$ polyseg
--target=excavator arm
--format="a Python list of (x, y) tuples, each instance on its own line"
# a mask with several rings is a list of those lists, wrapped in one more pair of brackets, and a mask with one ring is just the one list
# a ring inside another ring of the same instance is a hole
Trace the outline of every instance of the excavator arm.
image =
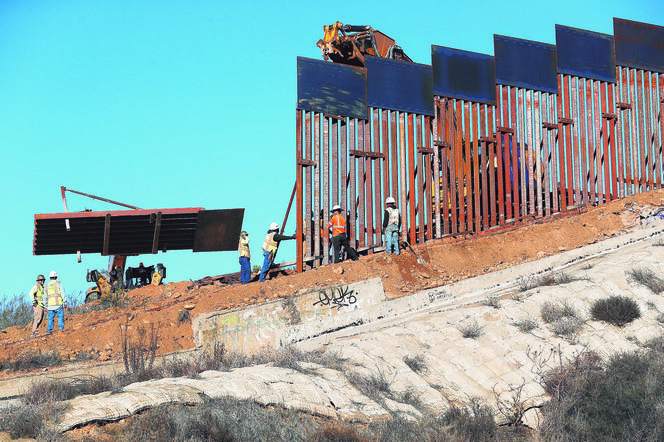
[(339, 63), (363, 67), (366, 55), (410, 62), (412, 61), (395, 42), (393, 39), (367, 25), (360, 26), (344, 24), (338, 22), (324, 27), (324, 37), (317, 42), (324, 59)]

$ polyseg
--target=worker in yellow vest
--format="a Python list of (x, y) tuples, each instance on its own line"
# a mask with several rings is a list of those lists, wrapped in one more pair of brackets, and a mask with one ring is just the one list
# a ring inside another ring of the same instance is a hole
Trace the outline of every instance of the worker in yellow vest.
[(241, 284), (246, 284), (250, 282), (251, 276), (250, 252), (249, 245), (249, 236), (246, 231), (242, 231), (240, 235), (239, 244), (239, 263), (241, 267), (240, 275), (241, 279)]
[(32, 335), (33, 337), (37, 335), (37, 329), (43, 320), (44, 306), (44, 286), (45, 278), (43, 274), (39, 274), (36, 279), (36, 283), (30, 291), (29, 296), (33, 306), (33, 318)]
[(51, 271), (49, 275), (50, 282), (45, 285), (45, 303), (48, 313), (47, 334), (50, 334), (54, 325), (54, 319), (57, 314), (58, 322), (58, 330), (64, 330), (64, 309), (66, 302), (65, 292), (60, 281), (57, 280), (58, 276), (55, 271)]
[(332, 230), (332, 241), (334, 252), (334, 263), (337, 263), (341, 261), (341, 247), (344, 247), (348, 256), (354, 261), (358, 260), (358, 256), (354, 249), (350, 247), (349, 241), (346, 232), (346, 219), (341, 215), (342, 211), (341, 207), (338, 205), (334, 205), (331, 211), (334, 214), (328, 224), (328, 228)]
[(268, 271), (272, 264), (280, 241), (295, 239), (297, 235), (285, 236), (278, 233), (279, 229), (278, 224), (273, 222), (270, 225), (262, 247), (264, 257), (264, 261), (259, 280), (262, 282), (264, 281)]

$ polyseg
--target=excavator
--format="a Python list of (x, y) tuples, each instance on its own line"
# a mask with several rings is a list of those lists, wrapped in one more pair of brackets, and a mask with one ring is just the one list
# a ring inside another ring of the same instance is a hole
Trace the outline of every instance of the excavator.
[(365, 56), (371, 56), (409, 62), (413, 62), (404, 52), (400, 46), (396, 45), (394, 40), (383, 33), (366, 25), (361, 26), (344, 24), (337, 22), (335, 24), (323, 26), (325, 36), (316, 43), (320, 49), (324, 59), (339, 63), (362, 67), (365, 65)]

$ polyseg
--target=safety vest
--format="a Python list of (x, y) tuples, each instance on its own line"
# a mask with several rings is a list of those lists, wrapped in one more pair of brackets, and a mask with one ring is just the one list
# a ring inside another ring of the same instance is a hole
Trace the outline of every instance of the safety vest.
[(393, 225), (398, 226), (399, 224), (399, 210), (395, 208), (391, 207), (387, 207), (386, 209), (388, 213), (388, 226)]
[(262, 249), (266, 252), (274, 253), (277, 249), (277, 244), (274, 240), (273, 238), (276, 233), (277, 232), (271, 232), (266, 235), (266, 236), (262, 246)]
[(248, 240), (246, 240), (240, 239), (239, 244), (239, 257), (245, 257), (250, 258), (250, 252), (248, 244), (249, 244)]
[(31, 293), (31, 302), (37, 301), (37, 305), (41, 307), (45, 306), (44, 305), (44, 288), (41, 284), (37, 283), (31, 290), (30, 295)]
[(330, 221), (328, 225), (332, 230), (332, 235), (333, 237), (345, 232), (345, 228), (346, 222), (345, 218), (339, 214), (335, 214)]
[(46, 300), (46, 304), (47, 308), (56, 307), (63, 305), (63, 300), (61, 292), (60, 281), (52, 280), (46, 284), (45, 288)]

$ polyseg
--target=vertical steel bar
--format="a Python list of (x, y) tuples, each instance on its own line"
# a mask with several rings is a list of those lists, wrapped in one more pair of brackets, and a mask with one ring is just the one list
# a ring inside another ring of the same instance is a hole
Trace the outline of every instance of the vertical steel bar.
[[(612, 200), (611, 193), (611, 156), (609, 150), (611, 124), (612, 120), (608, 116), (601, 119), (601, 130), (600, 134), (602, 141), (603, 155), (602, 153), (603, 167), (603, 178), (602, 182), (604, 190), (604, 194), (605, 202), (609, 202)], [(606, 82), (601, 82), (600, 87), (601, 108), (603, 113), (609, 114), (609, 95), (610, 85)]]
[(488, 172), (490, 190), (489, 191), (489, 203), (488, 201), (489, 212), (488, 225), (492, 227), (497, 225), (497, 214), (498, 210), (496, 204), (498, 175), (500, 174), (498, 166), (498, 162), (496, 154), (496, 148), (497, 144), (496, 140), (497, 134), (495, 130), (495, 117), (497, 114), (496, 106), (488, 106), (486, 118), (487, 123), (486, 136), (495, 141), (491, 142), (488, 142)]
[(462, 197), (464, 202), (466, 217), (464, 231), (472, 232), (473, 226), (473, 183), (471, 173), (474, 157), (474, 153), (472, 149), (473, 136), (471, 130), (471, 109), (472, 103), (464, 101), (463, 126), (463, 132), (464, 150), (465, 154)]
[[(368, 253), (371, 253), (372, 248), (375, 244), (373, 232), (374, 228), (373, 219), (373, 202), (374, 198), (373, 187), (373, 162), (375, 161), (375, 157), (371, 156), (367, 156), (364, 162), (365, 166), (365, 207), (366, 245), (369, 249)], [(364, 151), (369, 152), (373, 151), (371, 144), (372, 139), (371, 134), (371, 122), (367, 120), (364, 127), (365, 131), (364, 142)]]
[[(399, 172), (399, 160), (400, 160), (397, 140), (398, 136), (398, 116), (396, 111), (389, 111), (390, 118), (391, 138), (390, 157), (391, 155), (391, 169), (390, 176), (392, 187), (391, 195), (398, 201), (400, 193), (399, 192), (400, 177)], [(403, 212), (401, 205), (403, 203), (399, 200), (399, 206)]]
[(534, 165), (531, 169), (536, 179), (530, 181), (534, 184), (534, 195), (537, 212), (537, 216), (543, 216), (543, 174), (541, 161), (542, 155), (542, 130), (540, 114), (540, 92), (534, 91), (530, 91), (531, 96), (532, 116), (532, 128), (533, 132), (532, 137), (532, 149)]
[(512, 133), (509, 138), (509, 143), (511, 155), (511, 170), (510, 177), (512, 185), (513, 219), (517, 221), (521, 218), (521, 214), (520, 209), (522, 205), (522, 189), (520, 181), (521, 170), (520, 163), (519, 150), (521, 146), (519, 134), (520, 126), (518, 123), (518, 88), (511, 86), (510, 89), (510, 126)]
[(605, 202), (605, 191), (602, 187), (602, 173), (603, 169), (602, 164), (602, 157), (603, 147), (601, 137), (602, 117), (600, 103), (600, 82), (596, 80), (592, 82), (593, 106), (593, 147), (595, 158), (595, 185), (593, 186), (596, 190), (596, 204), (601, 204)]
[[(432, 186), (435, 211), (434, 215), (435, 219), (435, 238), (440, 238), (443, 233), (447, 233), (446, 227), (447, 217), (445, 217), (444, 226), (441, 226), (441, 200), (444, 200), (445, 191), (441, 192), (441, 179), (444, 183), (445, 169), (444, 156), (441, 157), (441, 148), (436, 142), (441, 141), (441, 132), (444, 134), (444, 130), (441, 131), (441, 124), (444, 123), (446, 117), (442, 112), (441, 105), (441, 99), (436, 95), (434, 105), (433, 138), (434, 138), (433, 175)], [(443, 178), (441, 178), (441, 164), (443, 164)]]
[[(488, 175), (489, 171), (487, 149), (489, 144), (486, 140), (486, 131), (485, 127), (487, 112), (487, 105), (483, 104), (478, 104), (478, 115), (477, 122), (479, 126), (478, 140), (477, 144), (480, 150), (475, 156), (479, 156), (479, 168), (477, 169), (479, 173), (478, 179), (480, 187), (480, 196), (481, 204), (478, 211), (478, 215), (480, 215), (480, 220), (479, 230), (487, 230), (490, 226), (489, 218), (488, 195), (490, 191)], [(485, 137), (485, 141), (481, 140)]]
[[(558, 213), (560, 210), (561, 202), (563, 195), (559, 194), (558, 187), (558, 183), (565, 172), (561, 165), (560, 153), (563, 151), (560, 147), (561, 138), (559, 140), (560, 126), (556, 124), (556, 128), (550, 131), (549, 143), (549, 151), (551, 156), (549, 172), (550, 189), (552, 201), (552, 213)], [(548, 94), (548, 121), (552, 123), (557, 122), (558, 120), (557, 95)]]
[(422, 117), (418, 115), (414, 117), (416, 119), (415, 132), (415, 144), (412, 149), (415, 152), (416, 164), (415, 172), (416, 176), (416, 189), (412, 189), (411, 192), (414, 192), (418, 202), (416, 209), (417, 242), (420, 243), (424, 242), (425, 238), (425, 225), (426, 221), (424, 215), (425, 215), (424, 204), (425, 187), (424, 172), (424, 158), (426, 154), (424, 152), (418, 153), (417, 151), (417, 147), (425, 147), (425, 145), (422, 134)]
[(664, 140), (664, 75), (660, 73), (657, 74), (659, 99), (659, 108), (658, 119), (660, 128), (659, 133), (659, 141), (657, 144), (657, 149), (656, 157), (658, 160), (658, 166), (657, 170), (659, 183), (660, 188), (664, 186), (664, 166), (662, 163), (664, 160), (663, 156)]
[(638, 149), (640, 158), (639, 185), (638, 193), (646, 191), (647, 181), (647, 152), (645, 148), (644, 119), (643, 90), (643, 70), (635, 70), (636, 74), (636, 80), (635, 85), (636, 89), (635, 96), (635, 119), (637, 123), (638, 141)]
[[(330, 203), (329, 200), (330, 196), (329, 173), (330, 169), (329, 146), (329, 139), (330, 133), (329, 122), (329, 118), (323, 115), (322, 152), (322, 164), (321, 168), (322, 180), (321, 196), (322, 206), (326, 215), (325, 226), (327, 229), (327, 223), (329, 216)], [(329, 243), (326, 238), (324, 242), (324, 261), (329, 259)], [(323, 262), (328, 263), (328, 261)]]
[[(352, 247), (358, 249), (357, 212), (357, 198), (358, 178), (357, 157), (350, 155), (350, 150), (354, 150), (357, 149), (356, 144), (357, 135), (356, 137), (358, 119), (351, 119), (349, 123), (349, 174), (350, 180), (348, 196), (349, 202), (349, 210), (347, 220), (347, 224), (349, 227), (349, 241)], [(327, 225), (324, 226), (326, 233), (327, 231)]]
[[(360, 156), (358, 160), (358, 219), (359, 223), (356, 234), (357, 234), (359, 241), (358, 247), (363, 248), (367, 245), (366, 234), (366, 183), (367, 179), (366, 172), (366, 157)], [(368, 122), (364, 120), (358, 120), (358, 150), (364, 152), (365, 150), (365, 127)]]
[[(382, 243), (382, 232), (381, 205), (383, 198), (383, 175), (381, 171), (381, 165), (384, 165), (384, 159), (378, 158), (373, 159), (374, 173), (374, 220), (374, 237), (373, 246), (380, 246)], [(373, 138), (374, 142), (372, 150), (377, 153), (382, 153), (381, 140), (382, 130), (380, 113), (380, 109), (374, 109), (373, 116)]]
[[(407, 215), (408, 213), (407, 184), (407, 165), (406, 126), (406, 117), (403, 112), (399, 112), (399, 144), (398, 148), (400, 160), (399, 165), (400, 195), (400, 205), (402, 214)], [(406, 240), (409, 227), (408, 225), (409, 217), (407, 216), (402, 216), (402, 231), (401, 240)]]
[(524, 113), (525, 111), (525, 119), (524, 119), (526, 131), (526, 157), (527, 171), (526, 175), (528, 190), (528, 212), (531, 216), (536, 214), (536, 191), (535, 184), (539, 178), (536, 174), (535, 165), (536, 157), (536, 153), (539, 147), (534, 139), (534, 128), (533, 113), (534, 109), (533, 102), (533, 90), (524, 90), (525, 102)]
[[(314, 179), (313, 201), (314, 207), (314, 215), (318, 224), (326, 222), (325, 218), (321, 219), (321, 215), (319, 211), (321, 207), (320, 192), (322, 170), (321, 153), (321, 135), (320, 131), (321, 121), (321, 116), (319, 113), (315, 113), (313, 123), (313, 161), (317, 163), (317, 168), (313, 175)], [(325, 248), (328, 241), (327, 235), (325, 235), (322, 242), (314, 241), (315, 246), (315, 255), (316, 257), (320, 256), (322, 252), (321, 248)], [(323, 258), (322, 263), (326, 265), (327, 259), (323, 253)], [(327, 224), (324, 225), (327, 232)]]
[[(482, 229), (481, 216), (481, 176), (480, 178), (481, 168), (480, 162), (479, 122), (480, 118), (479, 113), (479, 103), (470, 103), (470, 108), (471, 112), (469, 121), (470, 125), (470, 129), (467, 133), (471, 140), (471, 147), (472, 163), (469, 162), (472, 167), (471, 172), (469, 176), (472, 183), (468, 183), (468, 189), (473, 192), (473, 210), (474, 232), (480, 232)], [(469, 199), (469, 205), (471, 205), (471, 200)], [(469, 228), (471, 226), (469, 222)]]
[(409, 221), (410, 243), (415, 243), (417, 239), (416, 236), (416, 200), (417, 202), (415, 191), (416, 191), (415, 182), (415, 153), (416, 149), (414, 135), (415, 137), (415, 118), (414, 114), (409, 114), (405, 117), (407, 118), (408, 136), (408, 185), (408, 189), (406, 193), (409, 204)]
[[(348, 126), (347, 119), (342, 119), (340, 126), (340, 140), (341, 144), (340, 149), (341, 154), (340, 169), (340, 177), (341, 183), (339, 204), (346, 210), (347, 218), (350, 218), (350, 213), (351, 203), (348, 198), (348, 185), (349, 187), (348, 165), (349, 153), (347, 131), (348, 133)], [(352, 220), (348, 219), (347, 222), (350, 226)]]
[(572, 151), (574, 166), (574, 206), (580, 206), (584, 204), (585, 180), (584, 182), (585, 164), (584, 160), (585, 156), (582, 152), (583, 140), (581, 136), (581, 128), (583, 127), (582, 116), (579, 110), (584, 100), (584, 96), (581, 90), (582, 86), (581, 80), (577, 77), (569, 76), (570, 84), (570, 117), (574, 122), (572, 129)]
[(451, 160), (450, 168), (453, 172), (452, 178), (455, 180), (450, 183), (452, 202), (452, 233), (457, 233), (466, 231), (465, 225), (466, 221), (465, 216), (464, 184), (465, 174), (465, 168), (463, 148), (463, 138), (464, 104), (462, 100), (454, 100), (455, 119), (454, 124), (453, 150)]
[(331, 154), (330, 171), (331, 198), (330, 199), (332, 204), (339, 204), (339, 169), (338, 165), (339, 159), (337, 134), (338, 136), (338, 124), (336, 118), (330, 118), (330, 150)]
[[(433, 155), (428, 153), (425, 157), (423, 173), (424, 187), (424, 200), (425, 204), (421, 209), (426, 217), (426, 233), (425, 240), (430, 240), (436, 237), (433, 230), (433, 217), (435, 209), (433, 203), (434, 194), (432, 191), (433, 180), (432, 171), (432, 161)], [(431, 116), (425, 116), (424, 123), (424, 140), (427, 150), (432, 149), (432, 140), (433, 122)]]
[[(497, 104), (495, 112), (496, 122), (496, 145), (495, 145), (497, 161), (497, 175), (498, 219), (498, 224), (501, 225), (505, 223), (505, 192), (507, 185), (505, 173), (505, 167), (508, 163), (505, 158), (504, 139), (504, 134), (501, 129), (507, 126), (503, 116), (505, 109), (503, 101), (503, 96), (504, 86), (496, 85)], [(511, 195), (511, 193), (508, 189), (508, 194)]]
[(526, 149), (532, 149), (532, 143), (529, 144), (529, 121), (526, 117), (526, 109), (529, 107), (526, 98), (526, 89), (519, 89), (517, 95), (518, 102), (517, 107), (517, 124), (519, 128), (518, 134), (519, 154), (520, 184), (521, 194), (521, 217), (525, 217), (533, 209), (531, 204), (529, 208), (529, 203), (532, 192), (530, 185), (532, 181), (532, 169), (530, 166), (531, 162), (529, 153)]
[[(296, 163), (296, 190), (297, 194), (296, 207), (296, 273), (303, 273), (303, 259), (305, 252), (303, 245), (304, 233), (303, 231), (306, 227), (307, 219), (303, 219), (303, 206), (302, 208), (303, 197), (302, 193), (303, 189), (302, 183), (303, 173), (303, 167), (298, 160)], [(296, 159), (303, 158), (302, 143), (302, 123), (304, 110), (296, 110)]]
[(651, 192), (655, 187), (655, 182), (654, 177), (656, 160), (654, 154), (654, 138), (652, 118), (653, 114), (653, 92), (650, 72), (644, 71), (644, 88), (643, 92), (644, 102), (644, 116), (645, 120), (646, 142), (645, 148), (649, 159), (648, 166), (649, 189)]
[[(309, 167), (305, 169), (303, 182), (304, 188), (303, 195), (305, 207), (305, 215), (307, 222), (307, 231), (305, 247), (306, 251), (306, 256), (314, 255), (313, 248), (314, 241), (318, 243), (315, 226), (312, 231), (316, 218), (312, 212), (312, 203), (313, 175), (317, 168)], [(304, 139), (305, 145), (305, 153), (304, 157), (309, 160), (313, 160), (312, 149), (312, 112), (304, 111), (305, 119)], [(315, 261), (311, 261), (311, 266), (315, 266)]]

